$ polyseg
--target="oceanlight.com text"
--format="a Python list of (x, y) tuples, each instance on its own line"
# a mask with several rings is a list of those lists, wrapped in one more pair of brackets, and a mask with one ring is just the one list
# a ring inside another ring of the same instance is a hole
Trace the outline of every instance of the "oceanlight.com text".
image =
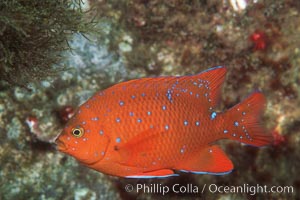
[(209, 192), (214, 193), (245, 193), (251, 195), (255, 195), (261, 193), (292, 193), (295, 191), (294, 190), (293, 186), (276, 186), (258, 185), (260, 184), (253, 185), (245, 184), (238, 186), (219, 186), (215, 184), (210, 184), (208, 187)]
[(181, 185), (183, 184), (164, 185), (159, 183), (155, 184), (127, 184), (125, 187), (125, 191), (128, 192), (142, 193), (157, 194), (165, 195), (169, 193), (188, 194), (201, 194), (205, 192), (216, 193), (227, 194), (231, 193), (240, 194), (245, 194), (254, 195), (262, 193), (283, 193), (290, 194), (294, 192), (293, 186), (278, 186), (258, 185), (260, 184), (253, 185), (245, 184), (237, 186), (231, 186), (212, 184), (205, 184), (200, 186), (193, 184), (189, 184)]

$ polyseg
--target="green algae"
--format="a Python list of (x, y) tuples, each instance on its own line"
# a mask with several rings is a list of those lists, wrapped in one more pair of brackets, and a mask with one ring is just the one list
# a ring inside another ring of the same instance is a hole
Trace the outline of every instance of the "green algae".
[(69, 50), (68, 41), (74, 33), (84, 34), (93, 30), (92, 23), (84, 18), (84, 14), (81, 8), (82, 2), (77, 0), (68, 1), (66, 0), (30, 0), (32, 1), (16, 0), (12, 1), (8, 0), (2, 0), (0, 3), (0, 74), (0, 80), (4, 81), (10, 85), (26, 86), (29, 82), (41, 80), (48, 76), (54, 76), (66, 68), (58, 64), (62, 59), (62, 52)]

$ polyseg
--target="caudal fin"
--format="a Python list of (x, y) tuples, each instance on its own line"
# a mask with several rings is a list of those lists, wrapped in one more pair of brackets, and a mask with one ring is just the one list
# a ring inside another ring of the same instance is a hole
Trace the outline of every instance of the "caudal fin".
[(231, 139), (250, 145), (257, 146), (262, 146), (267, 145), (271, 143), (273, 139), (272, 135), (266, 131), (263, 127), (261, 123), (261, 116), (263, 112), (266, 102), (264, 95), (260, 92), (253, 92), (249, 97), (242, 102), (236, 105), (227, 111), (224, 116), (225, 129), (224, 129), (222, 134), (227, 136), (225, 137)]

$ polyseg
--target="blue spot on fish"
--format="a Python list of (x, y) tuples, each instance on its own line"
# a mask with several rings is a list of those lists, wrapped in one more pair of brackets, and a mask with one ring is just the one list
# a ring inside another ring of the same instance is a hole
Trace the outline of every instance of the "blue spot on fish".
[(223, 131), (225, 135), (226, 134), (228, 133), (228, 130), (225, 130)]
[(169, 101), (172, 103), (172, 91), (169, 89), (168, 88), (166, 95)]
[(134, 116), (134, 113), (133, 112), (129, 112), (130, 117), (131, 116)]
[(142, 121), (139, 117), (137, 120), (138, 123), (141, 123)]
[(121, 119), (120, 121), (120, 118), (116, 118), (116, 122), (119, 123), (120, 123)]
[(236, 120), (234, 123), (234, 127), (235, 125), (236, 127), (240, 125), (239, 124)]
[(198, 122), (197, 120), (195, 123), (196, 126), (199, 126), (200, 124), (199, 120)]
[(166, 110), (166, 106), (164, 104), (162, 107), (162, 110)]
[(186, 119), (184, 122), (185, 127), (186, 126), (188, 125), (188, 121)]
[(121, 100), (119, 103), (120, 106), (123, 106), (124, 104), (123, 100), (122, 102)]
[(216, 112), (212, 112), (211, 115), (211, 120), (214, 120), (216, 118), (217, 114)]
[(101, 130), (99, 131), (100, 135), (103, 135), (104, 132), (105, 131)]
[(116, 142), (119, 143), (121, 142), (121, 140), (118, 136), (118, 138), (116, 138)]
[(180, 148), (180, 153), (183, 154), (184, 152), (184, 148), (182, 148), (181, 150)]
[(165, 130), (169, 130), (169, 126), (167, 125), (165, 125)]

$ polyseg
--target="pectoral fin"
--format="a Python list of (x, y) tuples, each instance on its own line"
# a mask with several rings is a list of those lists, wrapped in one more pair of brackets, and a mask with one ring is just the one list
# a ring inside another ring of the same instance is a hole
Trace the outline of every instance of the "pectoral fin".
[(136, 166), (144, 164), (145, 160), (147, 160), (147, 157), (150, 152), (152, 154), (159, 150), (158, 149), (157, 147), (162, 140), (163, 136), (160, 131), (153, 129), (149, 129), (147, 130), (142, 132), (132, 138), (127, 142), (118, 146), (116, 146), (116, 150), (120, 153), (120, 155), (122, 158), (122, 164), (124, 164), (128, 166)]

